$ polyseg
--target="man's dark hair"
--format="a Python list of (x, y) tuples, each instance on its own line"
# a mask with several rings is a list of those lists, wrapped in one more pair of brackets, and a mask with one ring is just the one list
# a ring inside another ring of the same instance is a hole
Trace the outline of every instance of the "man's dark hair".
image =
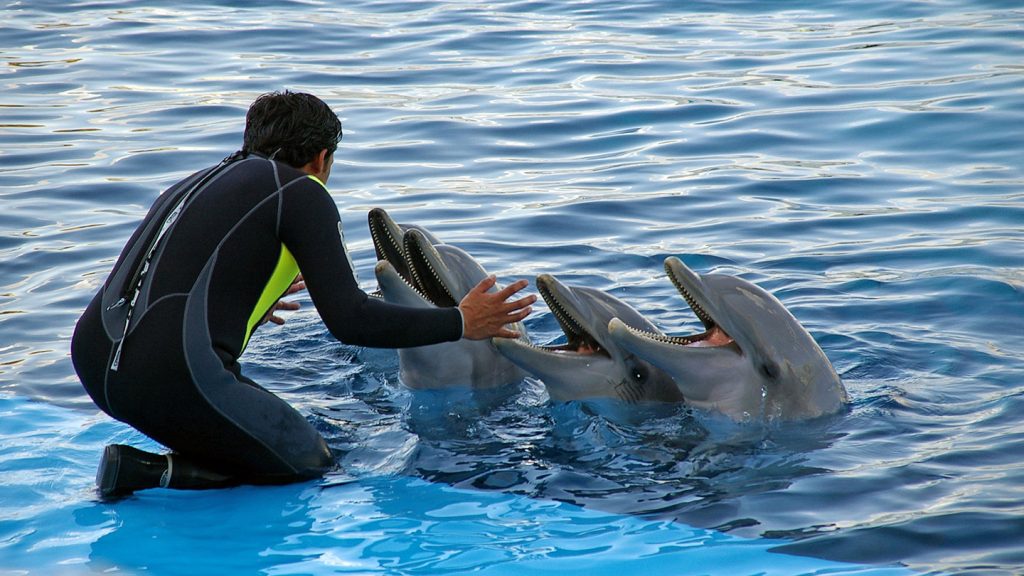
[(311, 94), (286, 91), (262, 94), (254, 101), (246, 115), (246, 123), (243, 140), (243, 152), (263, 154), (298, 168), (310, 162), (320, 150), (327, 149), (329, 154), (333, 154), (342, 136), (342, 127), (339, 119), (326, 103)]

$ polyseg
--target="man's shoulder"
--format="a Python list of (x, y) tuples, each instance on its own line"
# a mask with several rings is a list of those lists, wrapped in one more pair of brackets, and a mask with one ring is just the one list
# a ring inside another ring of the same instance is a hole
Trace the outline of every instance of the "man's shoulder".
[(236, 162), (234, 169), (238, 171), (238, 176), (248, 180), (257, 180), (265, 182), (280, 190), (285, 189), (303, 189), (315, 192), (325, 192), (324, 186), (315, 179), (311, 179), (307, 173), (297, 168), (260, 156), (252, 155)]

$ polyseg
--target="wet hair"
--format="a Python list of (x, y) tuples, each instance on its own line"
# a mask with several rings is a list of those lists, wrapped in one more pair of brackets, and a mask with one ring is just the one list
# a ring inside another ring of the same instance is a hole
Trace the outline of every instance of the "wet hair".
[(254, 101), (247, 112), (242, 151), (246, 153), (259, 153), (297, 168), (303, 166), (312, 160), (320, 150), (327, 149), (329, 155), (333, 154), (342, 136), (342, 126), (337, 116), (326, 103), (311, 94), (286, 91), (264, 93)]

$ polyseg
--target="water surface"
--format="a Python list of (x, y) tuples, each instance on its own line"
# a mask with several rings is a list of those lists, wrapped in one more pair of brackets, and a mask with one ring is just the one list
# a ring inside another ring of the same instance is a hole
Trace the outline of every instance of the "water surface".
[[(581, 404), (551, 405), (535, 380), (498, 395), (412, 394), (400, 384), (394, 352), (345, 346), (330, 339), (308, 300), (284, 327), (260, 330), (244, 359), (247, 372), (312, 417), (339, 453), (340, 474), (323, 485), (362, 477), (380, 502), (389, 477), (401, 491), (422, 479), (463, 490), (577, 505), (588, 514), (622, 514), (674, 530), (689, 525), (741, 538), (771, 539), (788, 552), (836, 561), (908, 566), (923, 572), (1020, 573), (1024, 536), (1024, 231), (1024, 11), (1017, 2), (499, 2), (278, 2), (258, 9), (241, 2), (5, 2), (0, 51), (0, 388), (9, 416), (1, 421), (0, 557), (49, 552), (35, 567), (88, 565), (66, 543), (89, 544), (93, 570), (104, 569), (104, 535), (123, 523), (124, 507), (95, 508), (90, 478), (104, 442), (146, 440), (96, 412), (74, 378), (67, 351), (73, 325), (147, 207), (165, 186), (238, 148), (244, 111), (258, 93), (285, 87), (317, 93), (338, 111), (346, 131), (329, 185), (342, 212), (348, 243), (365, 288), (371, 289), (373, 257), (364, 215), (376, 205), (467, 250), (505, 281), (541, 273), (615, 293), (672, 333), (698, 327), (660, 270), (665, 256), (676, 255), (697, 271), (738, 274), (774, 292), (817, 339), (847, 384), (853, 403), (848, 414), (804, 424), (738, 427), (681, 408), (642, 414), (624, 423)], [(413, 552), (392, 563), (368, 535), (360, 553), (382, 571), (413, 570)], [(557, 322), (541, 305), (527, 323), (536, 342), (560, 339)], [(221, 497), (156, 494), (125, 506), (208, 504)], [(225, 497), (250, 513), (266, 492), (240, 489)], [(171, 542), (167, 532), (134, 528), (127, 540)], [(294, 499), (323, 498), (297, 489), (272, 502), (285, 511)], [(258, 570), (278, 574), (312, 569), (268, 561)], [(298, 542), (316, 530), (300, 523), (280, 541)], [(309, 544), (318, 559), (331, 556), (330, 538)], [(515, 550), (515, 535), (497, 531), (499, 547)], [(81, 509), (72, 528), (57, 510)], [(446, 569), (427, 556), (420, 569)], [(127, 560), (114, 568), (143, 571)]]

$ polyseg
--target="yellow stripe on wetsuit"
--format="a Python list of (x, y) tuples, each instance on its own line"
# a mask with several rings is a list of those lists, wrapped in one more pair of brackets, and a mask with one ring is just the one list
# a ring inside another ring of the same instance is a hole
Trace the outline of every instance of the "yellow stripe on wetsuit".
[[(274, 270), (257, 303), (247, 323), (246, 337), (240, 350), (244, 351), (253, 332), (270, 309), (286, 291), (299, 273), (299, 268), (294, 258), (286, 246), (282, 244), (279, 258)], [(316, 176), (308, 175), (308, 178), (318, 183), (326, 189), (326, 185)]]
[(243, 351), (246, 347), (253, 332), (263, 318), (271, 308), (285, 293), (299, 273), (299, 268), (293, 256), (287, 248), (282, 244), (279, 258), (274, 270), (265, 287), (248, 321), (247, 326), (246, 336), (242, 346)]

